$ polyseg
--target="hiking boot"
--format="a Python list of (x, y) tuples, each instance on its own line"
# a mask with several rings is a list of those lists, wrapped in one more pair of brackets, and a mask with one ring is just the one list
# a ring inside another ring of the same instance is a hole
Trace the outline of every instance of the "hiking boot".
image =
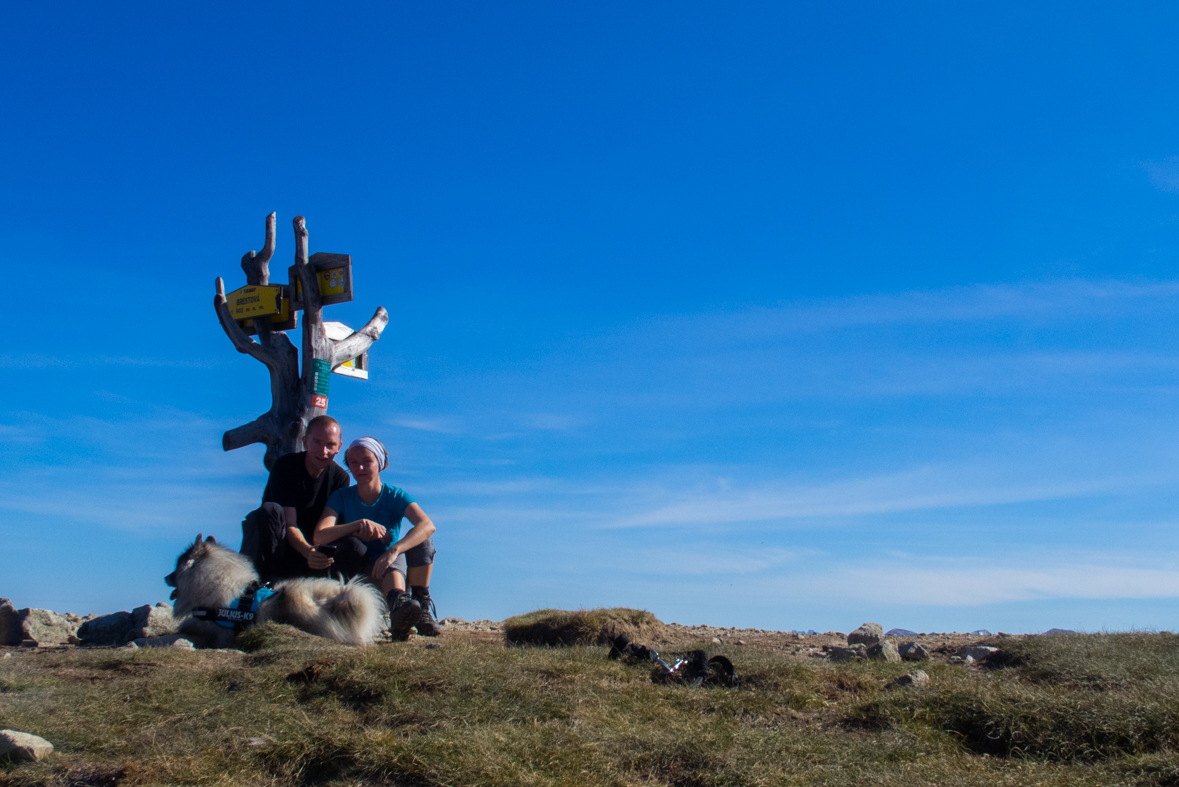
[(412, 588), (412, 598), (418, 602), (421, 608), (420, 617), (415, 625), (418, 635), (429, 637), (438, 637), (441, 633), (441, 628), (435, 619), (437, 614), (435, 606), (430, 596), (428, 587), (416, 586)]
[(395, 641), (403, 641), (407, 639), (412, 628), (417, 624), (422, 613), (421, 605), (408, 592), (394, 589), (386, 597), (390, 612), (390, 634)]

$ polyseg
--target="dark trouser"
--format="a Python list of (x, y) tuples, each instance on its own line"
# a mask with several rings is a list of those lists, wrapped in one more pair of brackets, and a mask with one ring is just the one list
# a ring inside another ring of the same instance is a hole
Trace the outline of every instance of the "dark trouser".
[[(310, 568), (305, 560), (286, 540), (282, 507), (274, 503), (265, 503), (258, 509), (249, 513), (242, 524), (243, 534), (241, 552), (252, 560), (263, 582), (290, 577), (314, 576), (343, 575), (346, 579), (358, 575), (367, 575), (371, 562), (367, 559), (365, 543), (354, 537), (346, 537), (333, 542), (337, 547), (333, 566), (328, 570), (317, 571)], [(415, 567), (432, 564), (436, 550), (428, 537), (424, 542), (408, 550), (396, 560), (393, 567), (404, 575), (406, 566)]]

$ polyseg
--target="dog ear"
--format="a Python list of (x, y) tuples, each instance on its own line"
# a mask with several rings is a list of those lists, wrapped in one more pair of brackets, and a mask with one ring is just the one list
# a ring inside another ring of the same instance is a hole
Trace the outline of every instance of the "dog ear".
[(206, 538), (206, 542), (209, 543), (217, 543), (212, 535), (211, 535)]
[(201, 543), (203, 536), (203, 534), (199, 533), (198, 534), (194, 542), (194, 546)]

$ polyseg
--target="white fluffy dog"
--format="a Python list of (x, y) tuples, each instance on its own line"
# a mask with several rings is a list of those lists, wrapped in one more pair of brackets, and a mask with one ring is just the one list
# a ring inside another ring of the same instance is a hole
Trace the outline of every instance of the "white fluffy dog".
[[(363, 580), (355, 579), (348, 582), (315, 578), (285, 580), (274, 584), (274, 593), (258, 605), (255, 623), (271, 620), (292, 625), (306, 632), (348, 644), (360, 645), (373, 643), (382, 632), (385, 603), (377, 589)], [(173, 593), (175, 618), (186, 618), (178, 630), (199, 647), (228, 647), (235, 634), (234, 628), (191, 616), (195, 610), (225, 608), (258, 582), (259, 576), (248, 558), (216, 543), (212, 535), (205, 540), (199, 536), (177, 559), (176, 570), (164, 578), (167, 584), (177, 589)]]

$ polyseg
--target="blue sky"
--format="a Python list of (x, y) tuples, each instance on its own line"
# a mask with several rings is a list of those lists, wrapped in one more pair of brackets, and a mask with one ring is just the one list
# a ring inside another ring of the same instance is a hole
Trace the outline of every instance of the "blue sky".
[(914, 630), (1179, 629), (1179, 278), (1179, 57), (1170, 38), (1179, 14), (1172, 5), (720, 4), (255, 4), (182, 8), (69, 4), (15, 6), (0, 29), (1, 261), (10, 272), (0, 364), (7, 407), (0, 413), (0, 597), (62, 611), (107, 612), (167, 598), (162, 577), (197, 531), (234, 543), (265, 482), (260, 446), (222, 453), (220, 435), (270, 407), (265, 368), (232, 349), (211, 309), (215, 276), (241, 287), (240, 255), (262, 245), (265, 215), (278, 212), (277, 271), (293, 257), (292, 217), (306, 215), (312, 250), (352, 254), (356, 299), (324, 314), (357, 327), (381, 304), (392, 314), (365, 381), (333, 378), (331, 408), (349, 438), (374, 433), (392, 449), (387, 479), (412, 493), (439, 525), (435, 594), (442, 615), (495, 619), (541, 607), (637, 606), (682, 623), (848, 631), (867, 619)]

